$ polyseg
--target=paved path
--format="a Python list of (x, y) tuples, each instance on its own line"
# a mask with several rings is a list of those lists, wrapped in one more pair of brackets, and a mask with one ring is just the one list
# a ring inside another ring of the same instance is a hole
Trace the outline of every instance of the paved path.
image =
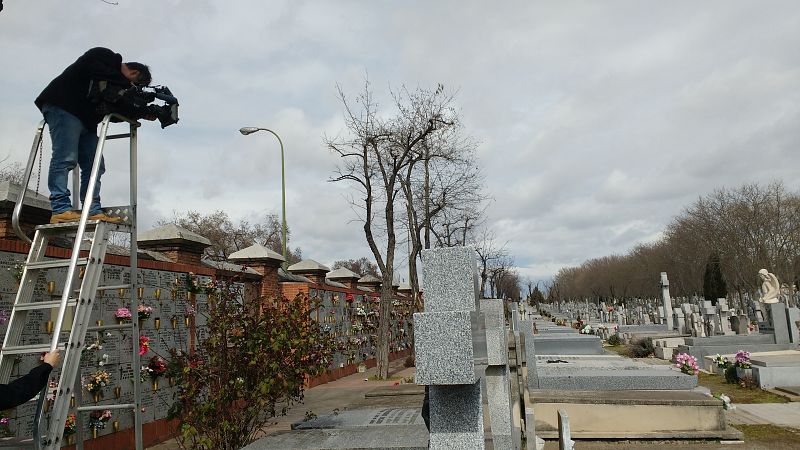
[(790, 403), (775, 403), (753, 404), (735, 404), (736, 409), (728, 412), (728, 421), (732, 424), (773, 424), (779, 426), (796, 428), (800, 429), (800, 403), (796, 402)]
[[(303, 420), (309, 411), (320, 416), (331, 412), (336, 409), (345, 410), (351, 405), (362, 403), (366, 392), (378, 387), (391, 386), (400, 381), (399, 379), (414, 376), (414, 367), (408, 368), (403, 367), (404, 357), (391, 362), (389, 368), (390, 378), (399, 378), (395, 380), (377, 381), (367, 381), (370, 377), (376, 374), (376, 368), (369, 368), (366, 373), (358, 373), (306, 390), (303, 402), (292, 406), (286, 415), (274, 418), (273, 422), (262, 430), (264, 436), (274, 433), (291, 429), (291, 424)], [(176, 450), (180, 448), (175, 440), (171, 440), (148, 448), (147, 450)]]

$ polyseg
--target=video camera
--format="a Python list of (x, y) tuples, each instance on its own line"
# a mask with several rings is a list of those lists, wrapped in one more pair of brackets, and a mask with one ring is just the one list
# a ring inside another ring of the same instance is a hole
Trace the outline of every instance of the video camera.
[[(110, 113), (116, 113), (132, 120), (137, 120), (147, 117), (154, 117), (158, 119), (161, 125), (162, 129), (178, 122), (178, 100), (166, 86), (143, 87), (137, 86), (124, 86), (101, 80), (93, 80), (90, 84), (88, 97), (96, 106), (97, 113), (104, 116)], [(157, 100), (162, 100), (164, 104), (153, 103)]]

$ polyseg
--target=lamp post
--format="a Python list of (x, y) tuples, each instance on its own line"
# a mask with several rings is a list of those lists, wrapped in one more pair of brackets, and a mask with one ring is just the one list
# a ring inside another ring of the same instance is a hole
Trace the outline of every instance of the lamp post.
[(286, 210), (286, 200), (285, 196), (286, 192), (285, 185), (285, 174), (284, 153), (284, 149), (282, 141), (278, 135), (278, 134), (271, 130), (266, 128), (254, 127), (243, 127), (238, 131), (243, 135), (248, 135), (260, 131), (267, 131), (276, 137), (280, 145), (281, 151), (281, 164), (282, 186), (282, 244), (283, 256), (285, 260), (284, 266), (288, 264), (287, 243), (287, 233)]

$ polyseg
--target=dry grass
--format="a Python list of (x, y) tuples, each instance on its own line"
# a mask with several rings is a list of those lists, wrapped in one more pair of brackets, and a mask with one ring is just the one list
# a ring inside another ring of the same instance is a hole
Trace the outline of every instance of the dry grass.
[(723, 376), (712, 375), (701, 372), (698, 378), (698, 384), (707, 388), (714, 394), (723, 393), (731, 398), (731, 402), (734, 404), (740, 403), (744, 404), (757, 403), (785, 403), (789, 401), (785, 397), (768, 392), (758, 388), (746, 389), (741, 387), (737, 384), (727, 384)]

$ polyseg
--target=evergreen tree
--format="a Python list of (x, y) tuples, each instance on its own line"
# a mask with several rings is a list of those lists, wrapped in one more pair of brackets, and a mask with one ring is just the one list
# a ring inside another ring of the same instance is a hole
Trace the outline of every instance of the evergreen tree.
[(727, 286), (722, 274), (720, 263), (719, 252), (713, 252), (709, 257), (709, 259), (706, 265), (703, 283), (703, 291), (705, 299), (711, 301), (713, 305), (716, 305), (718, 298), (725, 298), (727, 295)]

